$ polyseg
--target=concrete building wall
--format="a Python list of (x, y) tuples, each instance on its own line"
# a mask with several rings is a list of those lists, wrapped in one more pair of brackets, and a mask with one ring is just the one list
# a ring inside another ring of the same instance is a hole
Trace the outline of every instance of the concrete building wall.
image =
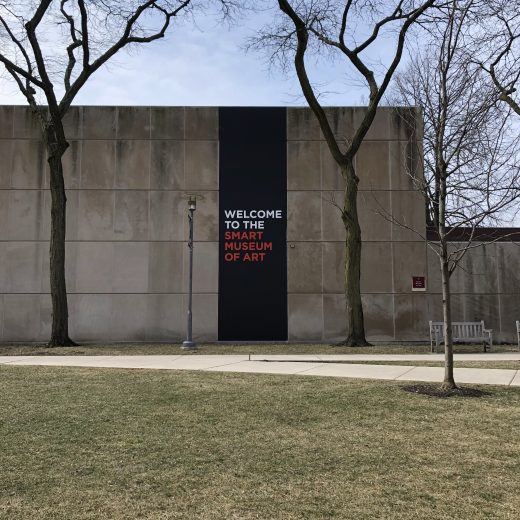
[[(380, 109), (356, 159), (356, 166), (359, 179), (359, 212), (363, 238), (362, 261), (362, 289), (367, 332), (370, 340), (425, 339), (424, 318), (427, 313), (425, 295), (412, 294), (412, 276), (426, 276), (426, 245), (417, 234), (390, 223), (388, 216), (392, 215), (424, 235), (426, 228), (424, 201), (406, 173), (409, 159), (408, 138), (402, 126), (400, 117), (391, 109)], [(338, 340), (345, 337), (347, 327), (344, 291), (344, 247), (345, 233), (338, 206), (343, 202), (343, 182), (314, 117), (308, 109), (288, 109), (288, 244), (289, 340)], [(339, 142), (352, 137), (353, 130), (362, 116), (363, 108), (331, 109), (328, 115), (335, 125), (335, 133)]]
[[(65, 127), (71, 144), (64, 161), (68, 203), (67, 277), (72, 337), (80, 341), (178, 341), (184, 337), (187, 300), (187, 198), (193, 193), (198, 197), (195, 225), (194, 306), (194, 334), (196, 341), (218, 339), (218, 254), (219, 154), (217, 108), (111, 107), (72, 107)], [(394, 110), (381, 108), (356, 160), (360, 184), (359, 209), (364, 241), (362, 287), (368, 337), (373, 340), (426, 340), (429, 319), (440, 319), (440, 294), (436, 264), (424, 241), (413, 232), (391, 224), (382, 214), (390, 214), (425, 235), (424, 199), (414, 190), (406, 171), (411, 160), (406, 135)], [(347, 328), (343, 287), (344, 232), (337, 205), (342, 203), (342, 182), (315, 120), (308, 109), (287, 109), (288, 229), (287, 233), (289, 341), (331, 341), (343, 338)], [(0, 107), (0, 341), (46, 340), (50, 334), (51, 314), (48, 275), (48, 249), (50, 202), (45, 152), (37, 125), (26, 107)], [(518, 277), (520, 257), (518, 245), (497, 243), (472, 251), (467, 260), (480, 273), (455, 275), (455, 317), (487, 320), (502, 339), (513, 339), (514, 320), (520, 318)], [(329, 110), (339, 142), (349, 138), (362, 113), (361, 107)], [(426, 276), (428, 290), (421, 294), (412, 292), (412, 276)]]
[[(459, 268), (453, 273), (451, 281), (453, 320), (458, 321), (478, 321), (484, 319), (487, 327), (493, 329), (493, 336), (498, 341), (516, 342), (516, 334), (515, 321), (520, 319), (520, 244), (508, 242), (484, 243), (479, 247), (468, 251)], [(428, 249), (429, 313), (435, 321), (442, 321), (442, 302), (439, 260), (434, 251)], [(462, 243), (451, 243), (452, 248), (464, 247)]]
[[(187, 244), (188, 232), (186, 218), (188, 193), (197, 193), (199, 200), (196, 216), (197, 254), (195, 258), (194, 306), (196, 338), (215, 339), (217, 325), (218, 237), (218, 110), (213, 108), (73, 107), (67, 119), (67, 134), (71, 145), (64, 159), (68, 203), (67, 216), (67, 281), (69, 296), (71, 336), (80, 340), (154, 340), (179, 340), (185, 331)], [(0, 152), (1, 156), (0, 195), (0, 336), (3, 340), (45, 340), (50, 335), (51, 313), (48, 274), (50, 196), (48, 189), (49, 176), (39, 131), (26, 107), (3, 107), (0, 116)]]

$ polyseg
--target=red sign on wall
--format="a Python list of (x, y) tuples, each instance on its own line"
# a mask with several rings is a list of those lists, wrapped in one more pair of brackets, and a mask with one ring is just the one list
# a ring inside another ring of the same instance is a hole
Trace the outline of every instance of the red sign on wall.
[(426, 291), (426, 280), (424, 276), (413, 276), (412, 279), (412, 291)]

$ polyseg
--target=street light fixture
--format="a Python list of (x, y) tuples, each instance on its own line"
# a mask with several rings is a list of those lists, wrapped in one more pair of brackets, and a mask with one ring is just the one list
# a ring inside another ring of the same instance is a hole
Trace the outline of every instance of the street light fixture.
[(194, 213), (196, 209), (196, 199), (194, 196), (190, 196), (188, 203), (189, 234), (188, 249), (189, 247), (189, 295), (187, 321), (187, 335), (186, 339), (183, 343), (181, 348), (185, 350), (192, 350), (196, 349), (196, 345), (193, 341), (192, 334), (192, 297), (193, 275), (193, 235)]

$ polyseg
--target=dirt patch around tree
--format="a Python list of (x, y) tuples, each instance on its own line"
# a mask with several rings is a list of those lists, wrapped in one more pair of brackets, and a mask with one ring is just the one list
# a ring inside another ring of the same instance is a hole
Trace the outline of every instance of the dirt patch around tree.
[(429, 385), (409, 385), (401, 387), (406, 392), (442, 398), (457, 397), (483, 397), (493, 395), (489, 392), (478, 389), (466, 387), (460, 387), (453, 389), (444, 389), (439, 386)]

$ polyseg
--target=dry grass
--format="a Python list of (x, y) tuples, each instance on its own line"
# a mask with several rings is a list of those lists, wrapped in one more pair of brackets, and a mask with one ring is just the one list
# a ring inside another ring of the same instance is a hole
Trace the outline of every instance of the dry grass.
[[(259, 344), (200, 344), (196, 353), (182, 351), (179, 344), (141, 343), (114, 343), (112, 344), (91, 344), (74, 347), (64, 347), (48, 348), (43, 345), (0, 344), (0, 355), (147, 355), (179, 355), (180, 353), (189, 355), (204, 354), (334, 354), (425, 354), (430, 353), (430, 345), (380, 345), (368, 347), (343, 347), (326, 344), (273, 344), (269, 343)], [(454, 352), (483, 353), (482, 345), (455, 345)], [(518, 352), (517, 345), (498, 345), (493, 348), (493, 352)]]
[(12, 520), (59, 520), (270, 519), (332, 519), (372, 520), (517, 519), (520, 506), (518, 441), (520, 390), (486, 387), (493, 395), (478, 399), (454, 398), (443, 400), (403, 392), (398, 384), (323, 378), (181, 372), (138, 371), (4, 366), (0, 368), (2, 463), (0, 467), (0, 518)]

